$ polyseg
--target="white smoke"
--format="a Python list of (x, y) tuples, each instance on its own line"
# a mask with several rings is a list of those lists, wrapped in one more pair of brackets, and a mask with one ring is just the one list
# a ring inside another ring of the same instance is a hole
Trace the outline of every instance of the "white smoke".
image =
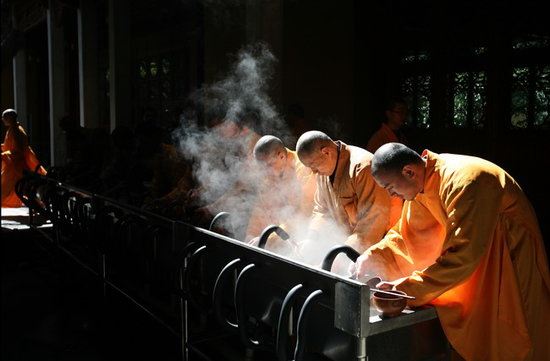
[[(182, 153), (194, 162), (194, 175), (201, 188), (200, 195), (203, 204), (213, 204), (224, 194), (224, 199), (216, 208), (220, 211), (227, 211), (232, 215), (233, 229), (242, 230), (246, 225), (250, 206), (255, 196), (254, 189), (259, 175), (252, 163), (251, 152), (256, 141), (262, 134), (270, 134), (284, 138), (290, 133), (268, 95), (268, 86), (276, 59), (264, 44), (258, 44), (253, 46), (249, 46), (239, 52), (235, 61), (226, 77), (212, 84), (204, 86), (192, 95), (189, 100), (197, 110), (185, 112), (182, 116), (180, 127), (173, 132), (173, 136)], [(211, 123), (199, 127), (199, 117), (202, 113), (204, 122)], [(212, 127), (212, 123), (219, 123)]]
[[(194, 175), (199, 184), (202, 204), (215, 205), (216, 211), (227, 211), (231, 216), (220, 225), (234, 232), (233, 237), (243, 240), (251, 210), (256, 200), (258, 186), (266, 176), (264, 170), (252, 159), (251, 152), (256, 141), (261, 135), (270, 134), (286, 140), (290, 133), (268, 95), (268, 90), (275, 58), (265, 45), (259, 44), (241, 49), (227, 75), (222, 79), (199, 90), (189, 98), (195, 109), (186, 111), (182, 114), (180, 127), (174, 131), (173, 136), (183, 154), (194, 161)], [(260, 190), (274, 195), (272, 217), (268, 224), (280, 224), (290, 235), (292, 241), (268, 242), (266, 248), (295, 259), (316, 266), (320, 265), (327, 252), (335, 245), (343, 244), (348, 234), (334, 223), (327, 220), (322, 229), (314, 233), (309, 232), (310, 214), (301, 214), (293, 207), (275, 200), (279, 196), (297, 189), (298, 185), (294, 182), (285, 183), (279, 179), (277, 186)], [(217, 125), (213, 127), (199, 125), (201, 113), (205, 122), (218, 121)], [(290, 149), (295, 144), (286, 144)], [(242, 129), (235, 124), (243, 125)]]

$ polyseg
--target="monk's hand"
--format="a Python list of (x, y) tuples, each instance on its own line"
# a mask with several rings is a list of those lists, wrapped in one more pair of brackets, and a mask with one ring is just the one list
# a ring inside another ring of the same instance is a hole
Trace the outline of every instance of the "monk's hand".
[(366, 277), (368, 272), (368, 255), (366, 252), (359, 256), (354, 264), (350, 265), (349, 272), (350, 270), (350, 275), (354, 277), (356, 279), (362, 279)]
[(378, 283), (377, 282), (376, 288), (383, 290), (389, 291), (397, 289), (394, 287), (397, 286), (393, 283), (395, 282), (382, 281)]

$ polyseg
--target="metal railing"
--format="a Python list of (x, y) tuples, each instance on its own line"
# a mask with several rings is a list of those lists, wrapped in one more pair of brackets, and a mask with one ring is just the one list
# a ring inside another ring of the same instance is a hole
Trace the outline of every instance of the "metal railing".
[[(183, 361), (190, 358), (189, 352), (203, 359), (210, 359), (207, 348), (200, 347), (212, 340), (227, 337), (241, 341), (241, 348), (250, 356), (257, 352), (279, 360), (357, 360), (376, 359), (384, 342), (398, 349), (404, 331), (412, 338), (421, 336), (426, 329), (430, 330), (434, 344), (426, 350), (418, 350), (412, 341), (402, 347), (409, 359), (445, 359), (448, 355), (448, 345), (441, 331), (434, 309), (416, 310), (391, 319), (382, 319), (370, 308), (369, 285), (309, 266), (211, 231), (157, 215), (71, 186), (47, 177), (32, 175), (24, 178), (17, 186), (18, 193), (32, 213), (38, 212), (48, 217), (53, 222), (53, 230), (41, 230), (56, 247), (101, 280), (105, 297), (112, 290), (125, 296), (181, 340)], [(417, 330), (419, 324), (430, 325)]]

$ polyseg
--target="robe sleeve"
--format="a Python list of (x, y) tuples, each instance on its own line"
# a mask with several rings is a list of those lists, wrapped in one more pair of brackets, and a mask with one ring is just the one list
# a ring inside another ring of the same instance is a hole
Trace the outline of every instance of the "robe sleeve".
[(357, 170), (354, 182), (354, 189), (357, 196), (357, 222), (351, 234), (346, 240), (346, 244), (352, 247), (361, 253), (374, 244), (379, 242), (384, 236), (389, 227), (390, 217), (390, 197), (386, 190), (377, 186), (373, 178), (370, 173), (370, 167), (363, 166)]
[(463, 282), (473, 273), (491, 241), (498, 219), (499, 209), (503, 195), (502, 187), (497, 178), (489, 174), (480, 174), (472, 180), (456, 181), (459, 185), (448, 184), (443, 186), (441, 194), (447, 215), (446, 230), (446, 236), (441, 255), (434, 264), (421, 271), (417, 271), (397, 284), (396, 288), (416, 297), (416, 301), (409, 303), (413, 306), (421, 305), (429, 302), (455, 286)]
[(326, 222), (327, 217), (330, 217), (328, 213), (328, 209), (326, 204), (326, 200), (322, 193), (321, 188), (319, 185), (319, 181), (317, 178), (317, 188), (314, 194), (313, 201), (313, 207), (311, 220), (310, 225), (310, 230), (308, 238), (311, 238), (313, 234), (321, 229), (324, 222)]
[[(409, 263), (413, 262), (408, 255), (407, 248), (401, 234), (401, 226), (404, 218), (401, 218), (386, 234), (382, 240), (368, 248), (365, 252), (365, 256), (369, 259), (365, 264), (365, 268), (361, 276), (378, 276), (385, 280), (393, 280), (405, 276), (399, 266), (398, 259), (403, 258), (399, 261), (405, 261)], [(406, 203), (402, 213), (406, 215), (410, 203)]]

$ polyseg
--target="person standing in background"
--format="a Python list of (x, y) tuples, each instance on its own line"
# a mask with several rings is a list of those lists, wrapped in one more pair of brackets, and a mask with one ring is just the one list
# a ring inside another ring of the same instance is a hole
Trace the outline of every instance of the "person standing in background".
[(23, 171), (26, 170), (36, 172), (46, 176), (46, 171), (41, 165), (32, 149), (29, 145), (28, 137), (25, 131), (17, 120), (17, 112), (13, 109), (7, 109), (2, 114), (2, 119), (3, 123), (6, 128), (5, 138), (2, 144), (2, 165), (1, 176), (2, 198), (2, 207), (21, 207), (23, 204), (15, 192), (15, 188), (17, 181), (23, 177)]
[(392, 97), (387, 102), (385, 108), (385, 120), (377, 131), (372, 135), (367, 144), (366, 148), (369, 152), (373, 153), (384, 144), (392, 142), (396, 142), (404, 144), (408, 143), (401, 129), (406, 120), (408, 113), (408, 107), (404, 99), (397, 97)]
[[(405, 144), (407, 144), (407, 141), (401, 129), (406, 120), (408, 113), (408, 106), (404, 99), (397, 97), (390, 97), (386, 103), (385, 110), (385, 114), (386, 120), (381, 124), (380, 129), (373, 134), (369, 140), (367, 146), (367, 150), (372, 153), (375, 153), (378, 148), (387, 143), (394, 142)], [(392, 210), (400, 210), (403, 204), (403, 200), (395, 196), (391, 197)], [(392, 219), (399, 219), (399, 214), (392, 214)]]

